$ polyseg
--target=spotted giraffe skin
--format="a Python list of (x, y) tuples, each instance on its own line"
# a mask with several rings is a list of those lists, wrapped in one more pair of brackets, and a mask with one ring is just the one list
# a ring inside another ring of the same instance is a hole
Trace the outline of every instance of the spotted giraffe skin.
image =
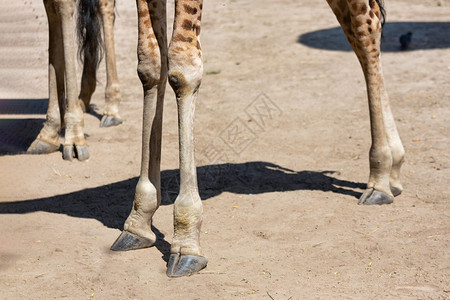
[[(160, 185), (160, 161), (162, 104), (167, 77), (175, 94), (178, 107), (179, 127), (180, 192), (174, 204), (174, 234), (170, 257), (167, 268), (167, 275), (171, 277), (185, 276), (197, 272), (206, 266), (207, 260), (201, 253), (199, 236), (202, 219), (202, 204), (199, 196), (194, 158), (193, 122), (195, 102), (201, 81), (203, 68), (200, 38), (202, 0), (176, 0), (174, 30), (170, 45), (167, 49), (166, 32), (166, 0), (137, 0), (139, 33), (138, 44), (138, 73), (144, 89), (144, 111), (141, 171), (131, 212), (124, 225), (124, 230), (112, 246), (111, 250), (129, 250), (152, 246), (157, 238), (151, 230), (151, 219), (161, 202)], [(392, 202), (394, 195), (401, 194), (402, 188), (399, 179), (400, 168), (403, 161), (404, 152), (389, 105), (388, 97), (385, 89), (380, 60), (381, 16), (380, 8), (375, 0), (327, 0), (361, 64), (365, 76), (369, 101), (372, 144), (370, 151), (370, 175), (367, 189), (359, 200), (359, 204), (384, 204)]]
[(400, 180), (400, 169), (404, 159), (404, 149), (398, 133), (390, 107), (389, 99), (385, 87), (380, 58), (381, 27), (381, 13), (380, 8), (375, 0), (364, 1), (360, 0), (327, 0), (341, 26), (361, 65), (365, 77), (368, 96), (372, 143), (369, 154), (370, 166), (370, 175), (366, 190), (359, 200), (359, 204), (387, 204), (393, 202), (393, 198), (401, 193), (403, 189)]
[[(121, 97), (120, 87), (117, 73), (115, 49), (114, 44), (114, 23), (115, 15), (114, 11), (115, 7), (115, 0), (99, 0), (100, 4), (100, 11), (102, 19), (105, 54), (106, 76), (105, 99), (105, 107), (103, 112), (103, 116), (100, 122), (100, 127), (109, 127), (118, 125), (122, 123), (122, 120), (119, 113), (119, 108)], [(83, 69), (83, 73), (81, 83), (81, 90), (79, 98), (81, 101), (82, 107), (85, 112), (90, 110), (89, 102), (90, 103), (92, 94), (95, 90), (96, 81), (95, 72), (87, 73), (88, 67), (85, 65)]]
[[(75, 66), (76, 60), (73, 20), (73, 16), (75, 9), (76, 0), (44, 0), (49, 27), (49, 103), (45, 123), (38, 136), (26, 151), (31, 154), (42, 154), (57, 151), (60, 147), (59, 138), (61, 130), (65, 127), (65, 137), (63, 155), (64, 160), (72, 160), (75, 155), (80, 161), (89, 159), (89, 151), (84, 135), (84, 121), (83, 112), (90, 110), (91, 97), (96, 87), (96, 67), (91, 65), (85, 60), (83, 68), (80, 93), (78, 93), (77, 78)], [(122, 124), (119, 112), (119, 105), (121, 97), (116, 67), (113, 30), (114, 16), (114, 0), (99, 0), (105, 44), (107, 79), (105, 94), (105, 110), (99, 126), (106, 127)]]

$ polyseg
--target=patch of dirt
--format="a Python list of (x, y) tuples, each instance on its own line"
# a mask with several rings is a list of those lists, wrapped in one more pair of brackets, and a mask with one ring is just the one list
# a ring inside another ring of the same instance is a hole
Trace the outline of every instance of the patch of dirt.
[[(0, 289), (4, 299), (166, 299), (343, 299), (449, 299), (450, 281), (449, 139), (450, 57), (448, 1), (386, 1), (388, 16), (382, 61), (393, 110), (406, 151), (402, 177), (405, 190), (391, 206), (371, 207), (355, 205), (367, 181), (370, 132), (364, 79), (355, 55), (350, 51), (335, 19), (325, 1), (231, 1), (210, 0), (204, 3), (202, 38), (205, 73), (197, 105), (195, 127), (199, 180), (204, 212), (201, 242), (204, 254), (209, 258), (209, 266), (198, 275), (179, 279), (166, 278), (165, 269), (173, 231), (172, 204), (178, 192), (177, 114), (173, 92), (168, 87), (164, 111), (162, 162), (163, 204), (155, 215), (153, 224), (159, 240), (154, 248), (114, 254), (108, 249), (117, 236), (130, 209), (139, 172), (142, 111), (142, 89), (136, 73), (137, 22), (135, 5), (119, 1), (116, 23), (116, 51), (123, 98), (120, 110), (125, 122), (117, 128), (100, 128), (97, 115), (85, 114), (85, 128), (92, 158), (85, 162), (63, 162), (61, 152), (40, 156), (21, 155), (45, 117), (41, 104), (47, 100), (47, 23), (42, 1), (13, 1), (0, 3), (0, 105), (1, 146), (12, 143), (12, 154), (0, 156)], [(224, 133), (234, 123), (248, 129), (246, 143), (230, 144)], [(101, 115), (104, 101), (105, 70), (102, 63), (99, 86), (92, 100)], [(396, 50), (397, 37), (408, 31), (413, 31), (412, 50), (404, 52)], [(251, 117), (259, 100), (269, 104), (272, 114), (261, 121)], [(173, 1), (169, 1), (169, 25), (173, 15)]]

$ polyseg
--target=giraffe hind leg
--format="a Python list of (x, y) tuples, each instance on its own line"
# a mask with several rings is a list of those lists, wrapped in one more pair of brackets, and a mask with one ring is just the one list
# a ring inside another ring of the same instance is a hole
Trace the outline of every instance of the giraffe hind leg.
[(75, 156), (80, 162), (89, 158), (89, 153), (88, 146), (85, 139), (84, 132), (84, 118), (82, 109), (78, 100), (78, 85), (76, 73), (76, 63), (75, 42), (73, 34), (73, 18), (76, 1), (71, 1), (55, 0), (56, 12), (60, 15), (63, 40), (65, 72), (65, 83), (67, 100), (66, 109), (64, 114), (65, 132), (65, 138), (63, 152), (63, 159), (71, 161)]
[(384, 10), (378, 5), (379, 1), (371, 0), (327, 0), (336, 16), (362, 67), (366, 81), (369, 104), (372, 144), (370, 151), (370, 174), (367, 189), (359, 200), (358, 204), (387, 204), (392, 203), (395, 196), (401, 193), (402, 188), (399, 180), (400, 168), (403, 161), (404, 152), (390, 108), (388, 96), (384, 84), (384, 79), (381, 69), (380, 55), (381, 21), (384, 17)]
[(102, 19), (98, 13), (100, 9), (98, 1), (84, 0), (80, 0), (78, 4), (77, 32), (80, 51), (79, 53), (81, 62), (83, 60), (83, 68), (80, 92), (78, 98), (80, 106), (84, 112), (89, 112), (91, 98), (96, 88), (97, 78), (96, 78), (98, 66), (102, 56), (102, 41), (100, 27), (102, 23)]
[(100, 11), (102, 15), (105, 47), (106, 71), (107, 81), (105, 91), (105, 109), (100, 124), (101, 127), (107, 127), (116, 126), (122, 124), (122, 120), (119, 113), (119, 106), (121, 99), (120, 87), (117, 73), (114, 40), (114, 0), (100, 0)]
[(49, 102), (45, 123), (38, 136), (28, 148), (26, 153), (33, 154), (45, 154), (57, 151), (60, 147), (59, 136), (62, 125), (62, 119), (61, 112), (64, 113), (64, 99), (65, 95), (64, 80), (64, 62), (62, 38), (62, 33), (60, 23), (60, 17), (56, 12), (53, 1), (47, 0), (44, 3), (49, 26), (49, 62), (48, 66)]

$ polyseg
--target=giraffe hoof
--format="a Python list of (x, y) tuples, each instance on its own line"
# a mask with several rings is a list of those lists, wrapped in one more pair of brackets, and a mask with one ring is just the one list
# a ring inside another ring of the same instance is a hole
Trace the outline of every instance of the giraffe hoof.
[(73, 146), (71, 145), (69, 146), (64, 146), (63, 151), (63, 159), (65, 160), (72, 161), (72, 160), (74, 156), (73, 150)]
[(27, 150), (27, 153), (30, 154), (46, 154), (54, 152), (58, 150), (59, 148), (60, 147), (43, 141), (42, 140), (36, 139), (30, 146)]
[(77, 157), (79, 161), (83, 161), (88, 159), (89, 157), (89, 150), (88, 146), (84, 145), (85, 146), (75, 146), (76, 151), (77, 153)]
[(395, 196), (393, 197), (400, 195), (402, 193), (403, 189), (398, 187), (391, 186), (390, 188), (392, 193)]
[(169, 260), (167, 267), (167, 277), (178, 277), (187, 276), (195, 273), (201, 270), (207, 266), (208, 260), (206, 257), (194, 255), (182, 255), (178, 253), (176, 254), (171, 254)]
[(382, 192), (374, 190), (373, 188), (369, 188), (363, 193), (358, 202), (358, 204), (371, 205), (378, 204), (376, 205), (388, 204), (392, 203), (394, 199), (393, 198), (393, 197)]
[(79, 161), (83, 161), (88, 159), (89, 157), (89, 151), (88, 146), (84, 145), (85, 146), (75, 146), (75, 152), (74, 150), (74, 146), (72, 145), (65, 145), (63, 149), (63, 159), (65, 160), (72, 161), (72, 160), (75, 156)]
[(100, 127), (110, 127), (119, 125), (123, 122), (121, 118), (117, 117), (110, 116), (104, 115), (100, 123)]
[(113, 244), (110, 249), (114, 251), (124, 251), (137, 249), (146, 248), (153, 246), (155, 242), (155, 240), (151, 240), (147, 238), (141, 237), (129, 232), (125, 231), (123, 231)]

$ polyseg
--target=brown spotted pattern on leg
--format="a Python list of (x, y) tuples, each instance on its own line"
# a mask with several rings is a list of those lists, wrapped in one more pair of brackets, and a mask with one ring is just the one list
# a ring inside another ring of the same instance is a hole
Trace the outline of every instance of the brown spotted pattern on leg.
[(112, 246), (112, 250), (128, 250), (152, 246), (156, 240), (156, 236), (151, 230), (152, 217), (160, 204), (160, 173), (162, 108), (167, 74), (167, 52), (165, 11), (165, 1), (159, 0), (137, 0), (138, 18), (138, 74), (143, 87), (144, 94), (141, 171), (136, 190), (132, 209), (124, 225), (124, 231)]
[(370, 173), (367, 190), (360, 199), (360, 204), (380, 204), (393, 202), (393, 196), (392, 189), (397, 195), (402, 188), (399, 179), (400, 167), (403, 161), (404, 150), (398, 134), (389, 104), (389, 99), (385, 87), (380, 58), (381, 22), (381, 11), (375, 0), (327, 0), (337, 18), (362, 67), (366, 81), (369, 104), (372, 144), (370, 151)]
[(175, 11), (174, 30), (169, 49), (169, 82), (176, 95), (179, 119), (180, 179), (180, 193), (176, 199), (174, 206), (174, 236), (171, 248), (171, 256), (168, 266), (167, 275), (173, 277), (184, 276), (199, 271), (207, 265), (207, 259), (201, 255), (200, 242), (199, 242), (203, 208), (198, 190), (194, 152), (193, 124), (196, 98), (201, 83), (203, 68), (200, 39), (202, 1), (176, 0), (175, 5)]
[(100, 11), (102, 15), (103, 23), (103, 30), (105, 45), (106, 74), (107, 80), (105, 91), (105, 103), (104, 116), (101, 122), (101, 127), (107, 127), (121, 124), (122, 122), (119, 112), (119, 107), (121, 99), (120, 87), (117, 73), (114, 40), (114, 17), (115, 19), (114, 10), (114, 0), (100, 0)]

